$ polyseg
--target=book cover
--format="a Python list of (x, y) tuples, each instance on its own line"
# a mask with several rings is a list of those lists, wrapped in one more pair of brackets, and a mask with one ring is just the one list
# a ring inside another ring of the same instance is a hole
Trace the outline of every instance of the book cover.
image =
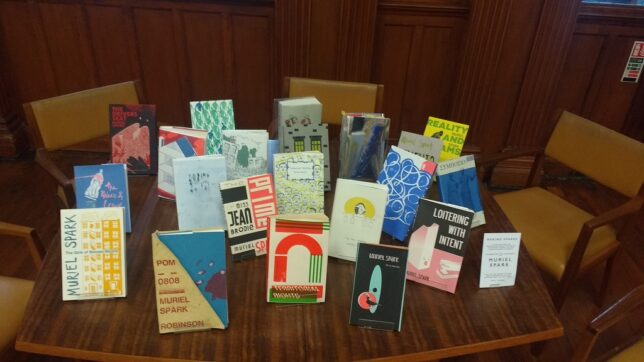
[(424, 136), (441, 139), (443, 142), (443, 148), (439, 160), (441, 162), (459, 157), (464, 146), (467, 133), (469, 129), (469, 125), (455, 122), (435, 117), (429, 116), (424, 132)]
[[(297, 125), (302, 125), (321, 124), (322, 104), (314, 97), (303, 97), (299, 98), (275, 99), (278, 137), (280, 144), (280, 152), (290, 152), (285, 150), (285, 140), (283, 132), (285, 131), (284, 127), (289, 127)], [(305, 151), (303, 149), (299, 151)]]
[(152, 237), (152, 252), (159, 333), (169, 333), (213, 329), (224, 329), (228, 327), (227, 272), (224, 230), (220, 229), (206, 229), (195, 231), (185, 231), (153, 232)]
[(131, 229), (128, 183), (126, 165), (122, 164), (104, 164), (102, 165), (96, 165), (74, 166), (74, 179), (75, 185), (76, 207), (80, 209), (90, 208), (121, 207), (125, 208), (124, 220), (125, 231), (129, 233)]
[(232, 180), (266, 173), (268, 164), (268, 132), (264, 130), (222, 130), (222, 153), (226, 159), (226, 171), (228, 179)]
[(179, 229), (184, 230), (219, 227), (225, 228), (226, 224), (221, 195), (219, 188), (219, 183), (226, 180), (226, 162), (224, 157), (220, 155), (209, 155), (174, 159), (173, 164), (176, 195), (176, 203)]
[(180, 127), (163, 126), (159, 128), (159, 153), (158, 184), (158, 192), (160, 197), (174, 200), (175, 196), (173, 160), (177, 158), (182, 158), (205, 155), (207, 131)]
[(350, 324), (369, 328), (400, 331), (401, 327), (406, 284), (407, 248), (378, 244), (370, 244), (360, 243), (358, 246), (350, 311)]
[(515, 285), (521, 240), (521, 233), (484, 233), (481, 260), (481, 267), (479, 283), (479, 288), (486, 288), (512, 286)]
[(206, 154), (222, 154), (222, 131), (235, 129), (233, 101), (229, 100), (220, 100), (194, 101), (190, 102), (191, 123), (193, 128), (208, 131), (207, 141)]
[(228, 236), (232, 257), (235, 261), (266, 254), (266, 243), (268, 223), (268, 217), (277, 214), (277, 207), (272, 177), (269, 173), (241, 179), (221, 182), (220, 187), (227, 224)]
[(157, 174), (157, 142), (156, 109), (156, 105), (139, 105), (109, 104), (111, 151), (111, 162), (127, 164), (129, 174)]
[(465, 208), (427, 199), (421, 199), (418, 212), (409, 243), (409, 257), (407, 273), (408, 279), (446, 291), (455, 293), (464, 255), (468, 244), (470, 230), (473, 218), (473, 212)]
[(336, 185), (331, 222), (329, 255), (346, 260), (355, 261), (357, 247), (358, 243), (378, 244), (380, 240), (388, 194), (387, 186), (381, 184), (338, 178)]
[(278, 303), (319, 303), (325, 301), (328, 254), (329, 230), (328, 218), (323, 214), (309, 214), (307, 215), (279, 215), (271, 216), (268, 237), (267, 272), (267, 301)]
[(383, 231), (390, 235), (395, 239), (401, 241), (405, 240), (415, 217), (419, 200), (427, 193), (437, 166), (432, 162), (392, 145), (385, 161), (384, 166), (378, 178), (377, 183), (387, 185), (389, 192), (389, 196), (385, 213), (385, 218), (383, 226)]
[(269, 139), (268, 142), (268, 153), (267, 157), (268, 163), (268, 173), (273, 174), (274, 172), (274, 165), (273, 167), (274, 155), (279, 152), (279, 140), (273, 140)]
[(120, 297), (125, 297), (127, 293), (124, 216), (124, 207), (107, 207), (90, 209), (64, 209), (60, 211), (61, 249), (62, 295), (63, 301)]
[(339, 177), (346, 178), (368, 180), (376, 180), (382, 168), (389, 131), (390, 120), (381, 114), (363, 113), (343, 113), (340, 139), (339, 164), (340, 166)]
[(424, 136), (405, 131), (401, 131), (398, 147), (422, 157), (427, 160), (438, 164), (444, 141), (440, 140), (442, 139)]
[(474, 219), (472, 223), (472, 227), (476, 227), (485, 224), (485, 219), (484, 212), (481, 200), (475, 162), (473, 155), (468, 155), (440, 163), (437, 170), (438, 181), (438, 185), (441, 201), (470, 209), (475, 212)]
[(323, 165), (323, 155), (319, 152), (295, 152), (291, 153), (280, 153), (274, 155), (274, 179), (277, 203), (279, 214), (293, 214), (324, 213), (324, 188)]

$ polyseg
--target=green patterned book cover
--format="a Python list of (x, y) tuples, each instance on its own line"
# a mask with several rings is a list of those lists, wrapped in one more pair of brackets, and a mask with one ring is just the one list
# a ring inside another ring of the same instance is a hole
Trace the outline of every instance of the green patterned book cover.
[(274, 155), (274, 179), (277, 203), (279, 214), (293, 214), (324, 213), (324, 157), (322, 153), (317, 151), (311, 151), (307, 152), (302, 152), (282, 153)]
[(196, 101), (190, 102), (190, 108), (192, 127), (198, 129), (207, 130), (208, 134), (206, 154), (222, 154), (222, 146), (221, 142), (223, 130), (231, 130), (235, 128), (233, 104), (232, 100), (212, 100), (210, 101)]

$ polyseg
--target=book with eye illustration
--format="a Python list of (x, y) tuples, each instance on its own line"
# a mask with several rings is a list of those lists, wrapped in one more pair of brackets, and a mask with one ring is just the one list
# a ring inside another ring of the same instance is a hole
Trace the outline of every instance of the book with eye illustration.
[(423, 136), (440, 139), (443, 141), (443, 147), (438, 161), (442, 162), (459, 157), (461, 154), (469, 128), (469, 125), (429, 116)]
[[(286, 128), (301, 125), (322, 124), (322, 104), (314, 97), (302, 97), (300, 98), (292, 98), (276, 99), (274, 107), (274, 116), (277, 127), (277, 136), (280, 143), (280, 152), (295, 152), (297, 150), (286, 151), (285, 148), (287, 139), (284, 133)], [(296, 152), (305, 151), (303, 149)]]
[(264, 130), (222, 130), (222, 153), (226, 159), (226, 172), (228, 180), (233, 180), (266, 173), (268, 164), (268, 132)]
[(473, 155), (467, 155), (454, 159), (439, 163), (438, 168), (436, 173), (438, 178), (438, 187), (441, 201), (460, 206), (473, 210), (475, 213), (472, 223), (472, 227), (476, 227), (485, 224), (485, 217), (480, 195), (477, 173), (474, 157)]
[(134, 105), (118, 104), (109, 104), (111, 151), (111, 163), (126, 163), (128, 167), (128, 173), (133, 174), (156, 174), (157, 170), (157, 155), (158, 157), (157, 144), (156, 106), (152, 105), (138, 104)]
[(442, 149), (443, 143), (441, 139), (429, 137), (405, 131), (401, 131), (398, 147), (422, 157), (427, 160), (433, 162), (438, 163)]
[(197, 156), (201, 156), (205, 154), (206, 140), (208, 135), (208, 131), (181, 127), (163, 126), (159, 128), (159, 148), (158, 185), (158, 193), (160, 197), (173, 200), (175, 199), (175, 189), (173, 165), (173, 159), (182, 158)]
[(353, 179), (376, 180), (382, 168), (384, 160), (384, 153), (388, 139), (390, 119), (385, 117), (381, 114), (369, 113), (343, 113), (340, 138), (339, 165), (339, 177)]
[(207, 137), (206, 154), (210, 155), (222, 153), (222, 131), (235, 129), (235, 124), (233, 102), (231, 99), (226, 100), (190, 101), (190, 107), (191, 123), (193, 128), (208, 131)]
[(461, 268), (468, 243), (470, 231), (474, 214), (471, 210), (458, 206), (427, 199), (421, 199), (409, 242), (409, 254), (407, 272), (407, 279), (453, 293), (455, 292)]
[(324, 183), (323, 162), (324, 158), (323, 153), (312, 151), (310, 152), (303, 152), (281, 153), (274, 155), (274, 178), (276, 197), (279, 214), (299, 214), (324, 213)]

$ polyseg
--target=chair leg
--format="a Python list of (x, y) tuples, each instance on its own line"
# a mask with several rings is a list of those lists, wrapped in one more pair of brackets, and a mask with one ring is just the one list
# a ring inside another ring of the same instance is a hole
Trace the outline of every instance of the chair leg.
[(609, 258), (607, 259), (603, 275), (599, 292), (597, 296), (596, 303), (598, 307), (601, 307), (605, 299), (607, 292), (609, 282), (614, 262), (615, 254), (614, 254)]
[(535, 357), (539, 357), (542, 353), (547, 342), (543, 341), (541, 342), (532, 343), (530, 346), (530, 350), (531, 354)]

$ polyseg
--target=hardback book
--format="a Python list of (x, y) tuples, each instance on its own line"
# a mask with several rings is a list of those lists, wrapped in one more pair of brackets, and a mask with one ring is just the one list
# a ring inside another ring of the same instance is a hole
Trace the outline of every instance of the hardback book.
[(273, 174), (273, 168), (274, 154), (279, 153), (279, 140), (275, 140), (269, 139), (268, 142), (268, 153), (267, 157), (268, 163), (268, 173)]
[(157, 231), (152, 234), (152, 251), (159, 333), (169, 333), (213, 329), (224, 329), (228, 327), (227, 275), (225, 237), (223, 229), (205, 229), (190, 231)]
[(226, 159), (220, 155), (207, 155), (194, 157), (174, 159), (173, 164), (176, 195), (176, 203), (179, 229), (184, 230), (219, 227), (226, 228), (226, 222), (219, 185), (221, 181), (226, 181)]
[(388, 194), (387, 186), (375, 183), (338, 178), (336, 184), (331, 223), (329, 256), (355, 261), (358, 243), (378, 244), (380, 240)]
[(101, 165), (96, 165), (74, 166), (74, 179), (75, 185), (76, 207), (80, 209), (90, 208), (121, 207), (125, 208), (124, 219), (124, 227), (126, 232), (131, 232), (131, 226), (129, 204), (129, 196), (126, 164), (103, 164)]
[(441, 162), (459, 157), (465, 142), (466, 136), (469, 129), (469, 125), (429, 116), (424, 132), (424, 136), (441, 139), (443, 142), (443, 148), (439, 160)]
[(235, 129), (233, 101), (229, 100), (220, 100), (194, 101), (190, 102), (191, 123), (193, 128), (208, 131), (206, 154), (222, 154), (222, 130), (228, 130)]
[(479, 184), (477, 176), (475, 161), (473, 155), (467, 155), (454, 159), (439, 163), (437, 171), (438, 185), (441, 201), (452, 204), (465, 207), (475, 212), (472, 227), (476, 227), (485, 224), (485, 218), (479, 190)]
[(400, 241), (404, 241), (414, 220), (419, 200), (426, 194), (431, 184), (433, 175), (436, 170), (437, 164), (395, 146), (391, 146), (382, 170), (376, 182), (388, 186), (389, 194), (383, 227), (383, 231)]
[(279, 214), (295, 214), (324, 213), (324, 187), (323, 164), (323, 154), (315, 151), (307, 152), (280, 153), (274, 155), (274, 178), (277, 203)]
[(115, 104), (109, 105), (111, 148), (111, 163), (126, 163), (129, 174), (156, 174), (157, 170), (157, 145), (156, 106), (139, 104), (135, 105)]
[(421, 199), (418, 212), (409, 243), (409, 253), (407, 273), (408, 279), (446, 291), (455, 293), (464, 255), (468, 244), (473, 215), (472, 211), (462, 207), (427, 199)]
[(424, 136), (405, 131), (401, 131), (398, 147), (422, 157), (427, 160), (438, 164), (443, 144), (442, 139)]
[(222, 130), (222, 153), (226, 159), (226, 171), (228, 179), (232, 180), (266, 173), (268, 161), (268, 132), (265, 130)]
[(384, 154), (388, 139), (390, 120), (381, 114), (369, 113), (344, 113), (343, 115), (340, 138), (339, 164), (340, 166), (339, 177), (353, 179), (372, 180), (376, 180), (381, 170), (384, 160)]
[(368, 328), (400, 331), (401, 327), (406, 283), (407, 253), (407, 248), (378, 244), (358, 243), (350, 311), (350, 324)]
[(201, 156), (205, 154), (207, 131), (181, 127), (163, 126), (159, 128), (159, 158), (158, 181), (158, 192), (160, 197), (174, 200), (175, 196), (173, 160), (179, 158), (183, 158), (197, 156)]
[(232, 257), (235, 261), (266, 254), (266, 246), (267, 230), (269, 221), (268, 217), (277, 214), (277, 207), (273, 183), (272, 174), (264, 174), (246, 178), (221, 182), (220, 187), (227, 224), (228, 236)]
[(271, 216), (268, 237), (267, 274), (267, 301), (278, 303), (319, 303), (325, 301), (328, 256), (329, 226), (328, 218), (323, 214), (314, 214), (296, 215), (289, 214)]
[[(278, 140), (280, 141), (280, 152), (290, 152), (285, 150), (285, 139), (283, 133), (285, 127), (290, 127), (298, 125), (302, 126), (314, 124), (321, 124), (322, 104), (314, 97), (303, 97), (299, 98), (275, 99), (275, 116), (277, 123)], [(304, 149), (295, 152), (306, 151)]]
[(87, 209), (64, 209), (60, 211), (62, 291), (62, 297), (63, 301), (120, 297), (126, 297), (127, 291), (125, 246), (124, 207), (106, 207)]

